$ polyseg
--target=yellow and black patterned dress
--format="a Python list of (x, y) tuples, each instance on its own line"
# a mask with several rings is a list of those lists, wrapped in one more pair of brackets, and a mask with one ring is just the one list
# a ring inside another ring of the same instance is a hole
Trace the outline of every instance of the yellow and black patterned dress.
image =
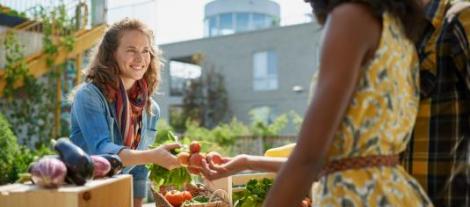
[[(399, 19), (386, 13), (382, 16), (383, 24), (380, 42), (373, 59), (363, 67), (361, 76), (351, 102), (336, 134), (328, 155), (328, 161), (354, 157), (364, 157), (374, 155), (397, 155), (406, 149), (417, 114), (419, 99), (418, 63), (414, 45), (405, 36), (403, 27)], [(313, 193), (314, 206), (326, 207), (331, 206), (392, 206), (409, 207), (432, 206), (428, 197), (416, 181), (400, 166), (395, 167), (373, 167), (340, 171), (321, 177)]]

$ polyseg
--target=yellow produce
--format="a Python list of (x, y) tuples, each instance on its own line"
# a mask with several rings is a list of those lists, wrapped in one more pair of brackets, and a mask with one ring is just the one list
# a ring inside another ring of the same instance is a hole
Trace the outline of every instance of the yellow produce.
[(291, 143), (280, 147), (270, 149), (265, 152), (264, 156), (269, 157), (288, 157), (295, 146), (296, 145), (295, 143)]

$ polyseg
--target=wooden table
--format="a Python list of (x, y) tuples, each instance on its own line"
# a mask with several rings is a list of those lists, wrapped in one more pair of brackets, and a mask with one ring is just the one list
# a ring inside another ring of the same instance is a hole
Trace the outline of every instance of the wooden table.
[(84, 186), (69, 185), (65, 185), (55, 189), (45, 189), (33, 184), (13, 184), (0, 186), (0, 207), (126, 207), (133, 206), (133, 202), (132, 179), (130, 175), (119, 175), (111, 178), (92, 180), (88, 181)]

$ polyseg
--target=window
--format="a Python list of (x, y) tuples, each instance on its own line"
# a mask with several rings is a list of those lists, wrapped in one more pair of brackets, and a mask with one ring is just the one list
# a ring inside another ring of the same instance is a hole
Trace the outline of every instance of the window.
[(188, 80), (198, 78), (201, 76), (201, 70), (200, 66), (183, 62), (175, 61), (170, 61), (170, 95), (173, 96), (182, 96), (187, 85), (188, 81)]
[(273, 16), (267, 16), (267, 23), (268, 27), (275, 27), (279, 26), (279, 19)]
[(237, 32), (241, 32), (267, 28), (279, 26), (278, 18), (273, 16), (260, 13), (244, 12), (230, 12), (228, 13), (223, 13), (208, 17), (204, 21), (204, 35), (210, 37), (233, 34)]
[(236, 32), (248, 31), (249, 29), (249, 23), (250, 18), (249, 13), (243, 12), (245, 13), (236, 13), (236, 29), (235, 27)]
[(220, 30), (220, 34), (223, 35), (232, 34), (234, 33), (233, 14), (231, 13), (224, 13), (226, 14), (222, 14), (221, 13), (219, 22)]
[(262, 52), (258, 52), (254, 54), (253, 61), (253, 75), (254, 79), (253, 84), (253, 88), (255, 91), (278, 90), (278, 83), (277, 54), (273, 51), (264, 51)]
[(204, 21), (204, 32), (203, 30), (204, 34), (204, 38), (205, 37), (209, 36), (209, 19), (211, 18), (206, 18)]
[(259, 29), (268, 28), (270, 25), (270, 23), (266, 15), (260, 14), (253, 14), (252, 18), (254, 19), (252, 21), (253, 25), (253, 29)]
[(217, 20), (217, 16), (215, 16), (210, 18), (209, 19), (209, 36), (214, 36), (218, 35)]

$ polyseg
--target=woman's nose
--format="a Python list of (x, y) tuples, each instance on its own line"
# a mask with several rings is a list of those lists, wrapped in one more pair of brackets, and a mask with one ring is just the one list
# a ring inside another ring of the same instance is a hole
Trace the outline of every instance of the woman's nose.
[(140, 62), (143, 60), (143, 54), (139, 52), (138, 52), (134, 54), (136, 55), (134, 57), (135, 61)]

